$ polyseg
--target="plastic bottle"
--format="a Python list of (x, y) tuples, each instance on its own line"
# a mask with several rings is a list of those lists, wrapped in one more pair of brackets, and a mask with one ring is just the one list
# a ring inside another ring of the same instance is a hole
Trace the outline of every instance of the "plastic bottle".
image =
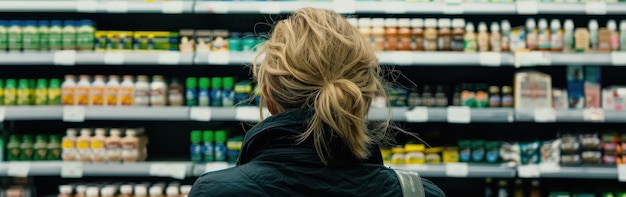
[(451, 45), (451, 49), (454, 51), (463, 51), (464, 49), (464, 44), (465, 24), (465, 20), (461, 18), (456, 18), (452, 20), (452, 25), (453, 29), (452, 32)]
[(51, 135), (49, 138), (49, 141), (47, 145), (47, 160), (61, 160), (61, 152), (62, 154), (61, 143), (58, 135)]
[(168, 188), (167, 186), (166, 193), (167, 197), (179, 197), (180, 194), (179, 189), (177, 186), (169, 186)]
[(514, 194), (512, 195), (515, 197), (522, 197), (526, 196), (524, 194), (524, 190), (522, 186), (522, 180), (520, 179), (516, 179), (515, 182)]
[(187, 106), (196, 106), (197, 104), (197, 82), (198, 84), (197, 78), (193, 77), (188, 77), (186, 80), (186, 92), (185, 90), (186, 100)]
[(222, 86), (222, 78), (220, 77), (215, 77), (211, 78), (211, 92), (210, 94), (211, 106), (217, 107), (221, 107), (222, 106), (222, 102), (223, 94), (222, 96), (223, 91), (221, 90)]
[(618, 51), (620, 46), (619, 39), (619, 34), (617, 30), (617, 24), (615, 20), (611, 19), (612, 20), (608, 20), (607, 25), (607, 29), (610, 31), (611, 35), (610, 39), (611, 45), (611, 50), (614, 51)]
[(119, 95), (119, 105), (125, 106), (129, 106), (133, 105), (134, 101), (134, 93), (135, 89), (133, 81), (133, 76), (129, 75), (125, 75), (124, 74), (122, 83), (120, 84)]
[(451, 49), (451, 39), (452, 35), (451, 28), (451, 20), (447, 18), (442, 18), (438, 19), (438, 29), (439, 27), (438, 34), (438, 50), (441, 51), (450, 51)]
[(50, 79), (49, 87), (48, 87), (47, 91), (47, 95), (48, 105), (61, 105), (61, 84), (59, 79)]
[(163, 197), (163, 190), (161, 186), (152, 186), (149, 191), (150, 197)]
[(509, 197), (509, 194), (507, 186), (507, 181), (505, 180), (500, 180), (498, 184), (499, 186), (497, 197)]
[(87, 188), (85, 193), (86, 197), (99, 197), (99, 188), (97, 187), (89, 187)]
[(105, 135), (106, 131), (104, 128), (97, 128), (96, 130), (95, 128), (95, 133), (94, 137), (92, 137), (90, 142), (90, 146), (92, 153), (91, 157), (91, 161), (96, 162), (104, 162), (106, 159), (107, 152), (105, 146), (105, 140), (107, 139)]
[(77, 86), (74, 75), (65, 75), (65, 79), (62, 85), (62, 104), (65, 105), (77, 105), (77, 98), (76, 92)]
[(474, 31), (475, 31), (474, 26), (472, 22), (467, 22), (465, 31), (464, 40), (464, 51), (467, 52), (476, 52), (478, 47), (476, 35)]
[(411, 34), (410, 23), (410, 19), (406, 18), (401, 18), (403, 19), (398, 19), (398, 35), (399, 39), (398, 46), (398, 50), (405, 51), (407, 51), (411, 49)]
[(47, 105), (48, 103), (48, 96), (47, 89), (48, 91), (47, 80), (45, 79), (38, 79), (37, 82), (37, 84), (35, 92), (35, 105)]
[(213, 131), (207, 130), (205, 131), (204, 131), (202, 136), (203, 136), (204, 141), (203, 148), (204, 161), (206, 162), (210, 162), (215, 161), (214, 142), (215, 134)]
[(91, 85), (90, 92), (90, 96), (89, 97), (90, 99), (89, 104), (95, 106), (104, 106), (105, 98), (105, 85), (106, 87), (104, 76), (102, 75), (95, 75), (93, 83)]
[(625, 20), (621, 20), (620, 23), (619, 41), (620, 51), (626, 51), (626, 18)]
[(85, 128), (81, 129), (81, 135), (77, 138), (76, 139), (76, 146), (78, 154), (78, 160), (82, 162), (87, 162), (91, 160), (92, 153), (90, 144), (91, 138), (91, 130), (88, 128)]
[(126, 135), (125, 137), (121, 139), (122, 149), (122, 157), (124, 162), (134, 162), (138, 161), (139, 155), (138, 146), (139, 148), (139, 140), (136, 136), (137, 132), (135, 129), (127, 129), (125, 133)]
[(36, 79), (28, 79), (28, 99), (28, 104), (30, 105), (34, 105), (36, 102)]
[(574, 28), (574, 24), (572, 19), (566, 19), (564, 23), (563, 45), (563, 52), (574, 52), (575, 45)]
[(16, 20), (12, 20), (9, 24), (8, 33), (8, 47), (9, 51), (21, 51), (22, 47), (22, 40), (23, 42), (22, 35), (22, 25), (21, 21)]
[(423, 45), (424, 41), (424, 31), (423, 27), (424, 23), (424, 20), (420, 18), (415, 18), (411, 19), (411, 40), (412, 38), (411, 46), (411, 50), (416, 51), (423, 51), (424, 49)]
[(1, 78), (0, 80), (0, 105), (3, 105), (4, 101), (4, 82)]
[(39, 21), (38, 22), (38, 29), (37, 29), (39, 36), (39, 46), (41, 51), (47, 51), (50, 49), (49, 44), (49, 30), (50, 22), (46, 20), (41, 20)]
[(138, 77), (137, 75), (137, 80), (134, 86), (134, 105), (141, 106), (148, 106), (150, 101), (150, 85), (148, 81), (148, 76), (144, 75), (139, 75)]
[(484, 197), (495, 197), (495, 193), (492, 185), (492, 179), (490, 178), (486, 178), (485, 181), (485, 186), (486, 184), (484, 195)]
[(121, 153), (121, 147), (122, 149), (121, 140), (122, 139), (120, 136), (122, 131), (118, 128), (111, 128), (110, 131), (109, 138), (108, 136), (105, 140), (106, 154), (106, 161), (114, 163), (116, 163), (120, 161), (122, 156)]
[(184, 91), (182, 86), (178, 81), (176, 78), (173, 78), (168, 88), (168, 105), (173, 106), (182, 106), (183, 104), (183, 91)]
[(65, 161), (73, 161), (77, 160), (77, 157), (78, 153), (76, 149), (76, 137), (77, 133), (76, 129), (69, 128), (66, 132), (66, 136), (63, 137), (61, 147), (62, 145), (62, 159)]
[(234, 106), (235, 98), (235, 94), (233, 89), (234, 87), (234, 78), (232, 77), (224, 77), (223, 79), (222, 106), (225, 107), (230, 107)]
[(550, 25), (550, 32), (551, 34), (550, 39), (550, 43), (551, 51), (554, 52), (558, 52), (563, 51), (563, 43), (564, 45), (563, 38), (563, 30), (561, 29), (561, 25), (559, 20), (557, 19), (552, 19)]
[(58, 20), (52, 20), (51, 22), (50, 20), (49, 36), (48, 45), (51, 51), (60, 50), (63, 48), (63, 33), (62, 22)]
[(599, 39), (598, 34), (599, 25), (597, 20), (593, 19), (591, 19), (588, 26), (589, 30), (590, 49), (592, 51), (597, 51), (598, 49), (598, 42), (599, 44), (598, 37)]
[(215, 154), (215, 161), (226, 161), (227, 150), (226, 143), (227, 136), (226, 135), (226, 131), (222, 130), (219, 130), (215, 132), (215, 150), (214, 148)]
[(16, 135), (11, 135), (9, 136), (9, 140), (7, 143), (7, 148), (6, 146), (7, 152), (7, 161), (15, 161), (19, 160), (20, 154), (20, 140), (18, 136)]
[(394, 18), (386, 18), (384, 22), (385, 30), (384, 35), (385, 39), (384, 50), (387, 51), (394, 51), (398, 50), (399, 35), (398, 34), (398, 19)]
[(198, 106), (209, 106), (211, 103), (210, 93), (209, 89), (210, 83), (210, 79), (207, 77), (202, 77), (200, 78), (199, 79), (198, 99)]
[(532, 180), (531, 183), (531, 187), (532, 185), (531, 189), (530, 194), (529, 196), (532, 197), (541, 197), (541, 190), (539, 186), (539, 180)]
[(530, 50), (537, 50), (538, 40), (538, 34), (536, 27), (536, 21), (533, 19), (535, 18), (528, 18), (526, 22), (526, 48)]
[(32, 136), (28, 135), (24, 135), (23, 137), (22, 135), (22, 140), (20, 144), (20, 159), (18, 160), (25, 161), (29, 161), (33, 159), (34, 150), (33, 149), (33, 145)]
[(132, 196), (133, 190), (133, 186), (131, 185), (121, 185), (120, 188), (120, 195), (117, 197), (132, 197), (133, 195)]
[(187, 196), (189, 193), (192, 187), (191, 185), (181, 185), (180, 188), (180, 192), (182, 197), (187, 197)]
[(8, 48), (8, 25), (7, 21), (3, 20), (0, 20), (0, 52), (3, 52), (7, 50)]
[(48, 145), (46, 141), (46, 137), (43, 135), (37, 135), (36, 138), (35, 142), (33, 146), (34, 151), (33, 158), (34, 161), (42, 161), (47, 159), (48, 149)]
[(551, 49), (550, 42), (550, 36), (551, 36), (550, 32), (548, 28), (548, 23), (546, 19), (545, 18), (541, 18), (538, 23), (539, 29), (537, 44), (537, 49), (541, 51), (548, 51)]
[(19, 81), (17, 91), (17, 105), (29, 105), (30, 101), (30, 91), (28, 79), (19, 79)]
[(500, 33), (500, 28), (497, 22), (492, 22), (491, 25), (491, 30), (489, 42), (491, 51), (498, 52), (502, 51), (502, 36)]
[(78, 50), (93, 50), (94, 44), (94, 36), (95, 30), (93, 21), (89, 20), (80, 20), (79, 23), (76, 36), (77, 42), (76, 40)]
[(385, 27), (384, 29), (385, 22), (383, 18), (373, 18), (371, 23), (372, 25), (372, 37), (374, 42), (374, 46), (376, 51), (383, 51), (385, 48)]
[(107, 106), (116, 106), (120, 105), (119, 98), (119, 93), (120, 87), (119, 76), (115, 75), (110, 75), (108, 81), (105, 85), (104, 92), (104, 105)]
[(22, 49), (25, 51), (36, 51), (40, 50), (40, 39), (37, 27), (37, 22), (33, 20), (28, 20), (23, 22), (24, 25), (22, 29)]
[(369, 41), (371, 46), (374, 47), (375, 47), (375, 42), (373, 38), (372, 38), (371, 19), (372, 18), (359, 18), (358, 21), (358, 28), (360, 33)]
[(136, 187), (135, 185), (134, 192), (135, 196), (133, 197), (147, 197), (148, 192), (146, 186), (142, 185), (137, 185)]
[(191, 161), (195, 162), (199, 162), (202, 161), (202, 156), (203, 154), (202, 149), (203, 149), (201, 144), (202, 134), (200, 130), (192, 130), (191, 133), (190, 137), (191, 143), (190, 149)]
[(114, 187), (104, 187), (103, 189), (102, 187), (101, 193), (101, 197), (114, 197), (115, 189)]
[(425, 28), (424, 33), (424, 43), (423, 43), (425, 52), (426, 51), (437, 51), (438, 49), (438, 40), (437, 35), (438, 37), (437, 26), (437, 19), (431, 18), (425, 20), (424, 24)]
[(78, 83), (76, 85), (76, 104), (79, 105), (85, 106), (90, 104), (91, 87), (90, 78), (88, 75), (81, 75), (80, 74)]
[(17, 103), (17, 85), (15, 79), (7, 79), (6, 82), (6, 86), (4, 89), (4, 105), (16, 105)]
[(59, 195), (56, 197), (72, 197), (72, 186), (70, 185), (60, 185), (59, 188)]
[(152, 77), (152, 81), (150, 85), (150, 104), (153, 106), (165, 106), (167, 103), (167, 84), (166, 84), (162, 75), (155, 75)]
[(65, 50), (76, 50), (77, 48), (77, 39), (76, 22), (71, 20), (66, 20), (63, 22), (62, 37), (62, 48)]

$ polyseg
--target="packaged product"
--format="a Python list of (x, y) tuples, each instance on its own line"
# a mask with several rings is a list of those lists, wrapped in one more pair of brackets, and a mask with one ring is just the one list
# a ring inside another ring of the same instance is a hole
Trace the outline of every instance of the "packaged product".
[(500, 151), (500, 156), (502, 160), (504, 163), (508, 163), (510, 165), (515, 165), (520, 164), (521, 158), (520, 159), (521, 154), (520, 149), (520, 145), (517, 143), (504, 142), (501, 144)]
[(389, 93), (388, 91), (390, 104), (392, 106), (407, 106), (407, 98), (408, 92), (406, 89), (396, 86), (393, 86), (389, 87)]
[(405, 150), (405, 164), (423, 164), (426, 162), (425, 159), (425, 153), (424, 155), (425, 145), (423, 144), (406, 144), (404, 148)]
[(228, 41), (228, 37), (229, 33), (228, 30), (213, 30), (212, 37), (213, 35), (213, 39), (211, 42), (211, 51), (214, 52), (226, 52), (229, 50)]
[(179, 31), (180, 38), (179, 51), (182, 52), (192, 52), (194, 51), (195, 41), (194, 37), (195, 33), (193, 29), (183, 29)]
[(525, 28), (522, 26), (518, 27), (516, 27), (511, 30), (510, 37), (510, 43), (509, 45), (512, 52), (518, 51), (526, 49), (526, 35)]
[(532, 164), (538, 164), (540, 161), (540, 146), (539, 142), (535, 141), (534, 142), (524, 143), (520, 143), (520, 149), (521, 165)]
[(441, 147), (433, 147), (431, 148), (426, 148), (424, 152), (425, 154), (426, 163), (437, 164), (442, 162), (441, 153), (443, 150), (443, 148)]
[(486, 152), (485, 157), (487, 162), (490, 163), (495, 163), (499, 160), (500, 156), (499, 154), (500, 142), (498, 141), (486, 141), (485, 144), (485, 148)]
[(196, 30), (195, 33), (195, 37), (196, 41), (195, 50), (198, 52), (209, 52), (211, 48), (212, 35), (212, 31), (210, 30)]
[(541, 152), (541, 158), (540, 158), (542, 163), (552, 163), (559, 164), (560, 160), (560, 152), (561, 154), (560, 148), (561, 142), (560, 138), (555, 140), (547, 141), (543, 141), (541, 147), (540, 154)]
[(601, 68), (598, 66), (586, 66), (585, 69), (584, 95), (585, 99), (585, 108), (600, 108), (601, 99), (600, 94), (601, 96)]
[(227, 140), (228, 157), (228, 162), (233, 163), (237, 161), (240, 153), (243, 141), (243, 136), (236, 136)]
[(391, 159), (391, 164), (405, 164), (406, 159), (404, 149), (402, 146), (396, 146), (391, 149), (392, 154)]
[(626, 105), (626, 86), (610, 86), (612, 87), (607, 87), (602, 90), (602, 108), (608, 110), (623, 110)]
[(552, 104), (552, 83), (550, 75), (534, 71), (523, 71), (515, 74), (515, 109), (526, 109), (547, 108), (551, 108)]
[(459, 153), (459, 157), (461, 162), (469, 162), (471, 159), (471, 152), (472, 154), (471, 145), (471, 141), (469, 140), (459, 140), (458, 143)]
[(444, 163), (454, 163), (459, 162), (459, 156), (458, 147), (445, 147), (442, 153), (442, 159)]
[(484, 161), (485, 153), (485, 144), (484, 140), (475, 140), (471, 142), (472, 157), (472, 161), (475, 162), (482, 162)]
[(568, 99), (568, 94), (566, 90), (562, 89), (555, 89), (553, 88), (552, 92), (553, 102), (552, 107), (555, 109), (567, 109), (569, 108)]

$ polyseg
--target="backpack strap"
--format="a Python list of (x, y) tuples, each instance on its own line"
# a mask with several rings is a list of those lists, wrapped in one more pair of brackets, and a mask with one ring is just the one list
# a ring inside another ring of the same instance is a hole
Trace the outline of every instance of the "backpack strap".
[(401, 187), (403, 196), (406, 197), (425, 197), (425, 194), (423, 184), (421, 178), (417, 172), (406, 171), (394, 169), (394, 170), (398, 177)]

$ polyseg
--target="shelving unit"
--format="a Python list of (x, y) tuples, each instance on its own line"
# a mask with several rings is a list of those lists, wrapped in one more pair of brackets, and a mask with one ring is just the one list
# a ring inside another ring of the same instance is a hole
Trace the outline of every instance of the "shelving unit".
[(139, 1), (109, 1), (87, 0), (65, 0), (43, 1), (30, 1), (8, 0), (6, 1), (0, 1), (0, 11), (5, 12), (74, 12), (97, 13), (159, 13), (170, 14), (191, 13), (193, 9), (193, 1), (183, 0), (185, 1), (153, 2), (151, 3)]
[(10, 176), (11, 172), (12, 165), (21, 165), (21, 168), (27, 168), (28, 176), (66, 176), (64, 171), (70, 168), (75, 171), (78, 171), (79, 176), (84, 177), (99, 177), (103, 176), (110, 177), (130, 177), (171, 176), (177, 175), (178, 177), (181, 174), (186, 177), (192, 176), (193, 166), (191, 162), (148, 162), (126, 163), (83, 163), (73, 162), (51, 161), (42, 161), (40, 162), (6, 162), (0, 163), (0, 176)]
[(194, 54), (192, 53), (178, 52), (107, 52), (59, 51), (57, 52), (44, 52), (4, 53), (0, 53), (0, 65), (58, 65), (62, 66), (85, 65), (191, 65)]

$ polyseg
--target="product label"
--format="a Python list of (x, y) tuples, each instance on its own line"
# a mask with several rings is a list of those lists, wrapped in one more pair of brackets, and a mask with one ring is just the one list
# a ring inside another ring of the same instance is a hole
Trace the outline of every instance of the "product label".
[(463, 36), (457, 35), (458, 36), (453, 36), (451, 39), (451, 49), (454, 51), (462, 51), (464, 47), (464, 40)]
[(187, 105), (192, 106), (196, 105), (196, 93), (194, 89), (187, 89), (186, 91), (186, 95)]
[(61, 149), (57, 148), (49, 148), (48, 151), (48, 160), (59, 160), (61, 157)]
[(95, 87), (91, 89), (91, 101), (92, 105), (99, 106), (103, 105), (104, 103), (104, 88), (102, 87)]
[(215, 106), (218, 107), (222, 106), (222, 100), (223, 96), (222, 95), (222, 91), (218, 90), (213, 90), (215, 91), (211, 91), (211, 106)]
[(4, 105), (15, 105), (16, 103), (16, 99), (17, 93), (16, 89), (12, 88), (6, 88), (8, 89), (4, 89)]
[(65, 50), (75, 50), (76, 48), (76, 34), (72, 32), (73, 33), (63, 33), (62, 36), (62, 48)]
[(375, 49), (378, 51), (383, 51), (385, 48), (385, 38), (383, 37), (374, 37), (375, 39)]
[(47, 27), (40, 27), (39, 31), (38, 29), (39, 35), (39, 45), (41, 50), (48, 50), (49, 48), (49, 35)]
[(617, 34), (618, 33), (612, 33), (610, 40), (611, 44), (611, 48), (613, 51), (617, 51), (619, 48), (620, 47), (619, 38)]
[(22, 88), (17, 90), (17, 105), (28, 105), (30, 104), (29, 99), (30, 101), (29, 95), (30, 97), (30, 90), (28, 89)]
[(486, 36), (478, 36), (477, 42), (478, 46), (478, 50), (481, 51), (489, 51), (489, 37), (488, 35)]
[(38, 148), (36, 149), (35, 150), (35, 157), (36, 159), (34, 160), (45, 160), (47, 155), (48, 149), (46, 148)]
[(55, 89), (48, 89), (47, 93), (48, 95), (48, 104), (51, 105), (57, 105), (61, 104), (61, 90), (57, 88), (53, 88)]
[(9, 50), (13, 50), (12, 51), (16, 50), (20, 50), (22, 47), (22, 34), (19, 32), (9, 32), (8, 37), (8, 44)]
[(183, 96), (181, 92), (177, 90), (170, 90), (168, 94), (168, 98), (170, 105), (178, 104), (183, 102)]
[(532, 50), (537, 49), (537, 45), (538, 35), (535, 33), (530, 33), (526, 35), (526, 46), (527, 48)]
[(77, 45), (79, 50), (91, 50), (94, 45), (94, 33), (90, 31), (85, 31), (78, 34), (76, 40), (77, 38)]
[(46, 105), (48, 103), (47, 100), (48, 97), (47, 92), (45, 88), (38, 88), (37, 90), (36, 88), (35, 99), (35, 104), (38, 105)]
[(39, 34), (33, 31), (34, 32), (23, 32), (22, 36), (23, 42), (23, 49), (26, 50), (39, 50), (40, 48), (40, 43)]
[(75, 90), (77, 90), (73, 87), (63, 87), (62, 90), (62, 104), (65, 105), (75, 105)]
[(563, 40), (562, 31), (558, 31), (560, 32), (554, 33), (552, 34), (550, 40), (550, 47), (555, 50), (558, 49), (562, 49), (563, 47)]
[(550, 49), (550, 35), (549, 31), (543, 31), (545, 32), (541, 32), (538, 37), (538, 48), (544, 50)]
[(48, 45), (51, 51), (52, 50), (59, 50), (61, 49), (63, 45), (62, 38), (62, 34), (60, 33), (52, 33), (52, 32), (49, 34)]
[(224, 90), (222, 97), (222, 106), (225, 107), (230, 107), (234, 106), (234, 91)]
[(134, 100), (133, 95), (133, 88), (129, 87), (122, 87), (119, 92), (121, 105), (126, 106), (133, 105)]
[(106, 94), (105, 99), (106, 100), (105, 102), (107, 106), (117, 106), (118, 104), (118, 90), (120, 90), (116, 87), (110, 87), (105, 89)]
[(86, 149), (90, 148), (90, 144), (89, 141), (78, 141), (78, 143), (76, 145), (77, 148), (80, 149)]
[(510, 51), (510, 45), (509, 45), (510, 40), (509, 36), (511, 35), (506, 35), (506, 34), (501, 37), (501, 50), (504, 51)]
[(9, 148), (9, 150), (8, 150), (10, 155), (8, 155), (10, 161), (11, 160), (17, 160), (19, 158), (20, 152), (20, 148), (18, 147), (12, 147), (14, 148)]
[(91, 142), (91, 148), (94, 149), (103, 149), (104, 147), (104, 142), (102, 141), (95, 141)]
[(148, 105), (149, 103), (150, 98), (149, 95), (149, 90), (140, 89), (136, 89), (134, 97), (134, 103), (137, 105)]
[(209, 91), (205, 89), (201, 89), (199, 92), (198, 97), (198, 105), (201, 106), (208, 106), (210, 105), (209, 92)]
[(6, 50), (8, 47), (8, 39), (6, 29), (5, 29), (1, 27), (0, 28), (0, 50)]
[(491, 48), (492, 51), (497, 52), (502, 51), (501, 38), (500, 36), (491, 36), (490, 42)]
[(150, 93), (150, 103), (154, 105), (158, 104), (163, 105), (165, 105), (167, 101), (167, 100), (164, 94), (161, 89), (152, 89)]
[(438, 41), (436, 37), (434, 38), (428, 38), (424, 39), (424, 50), (429, 51), (436, 51), (437, 49), (437, 47)]
[(450, 50), (451, 48), (451, 36), (439, 36), (438, 39), (438, 45), (440, 50)]
[(136, 144), (132, 143), (123, 143), (122, 146), (122, 153), (123, 157), (138, 157), (139, 154), (138, 151)]
[(474, 39), (470, 39), (468, 40), (464, 40), (464, 50), (467, 52), (473, 52), (477, 51), (477, 41)]
[(69, 149), (74, 148), (75, 144), (74, 141), (68, 140), (64, 140), (61, 145), (62, 148), (65, 149)]
[(77, 104), (80, 105), (89, 105), (89, 101), (90, 89), (89, 87), (78, 87), (77, 89), (76, 87), (77, 93)]

